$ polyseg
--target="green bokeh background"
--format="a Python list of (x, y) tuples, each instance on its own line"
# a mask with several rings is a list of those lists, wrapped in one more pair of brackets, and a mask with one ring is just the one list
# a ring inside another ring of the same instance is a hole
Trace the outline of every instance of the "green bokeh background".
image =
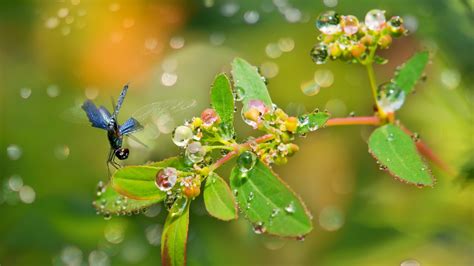
[[(289, 109), (302, 105), (308, 110), (318, 107), (339, 116), (372, 114), (372, 104), (368, 81), (363, 67), (336, 62), (316, 66), (307, 55), (318, 36), (313, 23), (319, 13), (326, 9), (322, 1), (234, 1), (239, 8), (236, 14), (230, 17), (223, 16), (220, 9), (230, 1), (163, 1), (23, 0), (0, 1), (0, 265), (66, 265), (65, 250), (81, 250), (77, 265), (88, 265), (93, 250), (107, 253), (107, 263), (93, 265), (158, 265), (160, 260), (159, 246), (150, 244), (146, 237), (147, 227), (163, 225), (165, 214), (163, 210), (156, 216), (115, 217), (108, 221), (97, 215), (91, 205), (97, 182), (106, 179), (105, 161), (108, 149), (105, 134), (66, 116), (67, 110), (85, 98), (85, 91), (98, 94), (95, 102), (109, 105), (111, 95), (116, 97), (125, 81), (132, 82), (122, 113), (122, 119), (144, 104), (164, 99), (196, 99), (198, 107), (176, 115), (179, 122), (196, 115), (209, 104), (209, 87), (215, 75), (221, 71), (228, 71), (232, 57), (241, 56), (257, 66), (270, 60), (279, 66), (278, 76), (269, 79), (269, 90), (275, 103)], [(433, 57), (426, 71), (427, 81), (418, 85), (416, 93), (408, 98), (399, 116), (407, 127), (418, 133), (455, 171), (472, 174), (451, 176), (432, 166), (438, 182), (434, 188), (422, 189), (399, 183), (379, 169), (367, 151), (366, 140), (372, 128), (359, 126), (327, 128), (298, 141), (302, 149), (286, 165), (274, 168), (305, 201), (313, 214), (315, 230), (302, 242), (255, 235), (244, 218), (227, 223), (213, 219), (205, 213), (201, 199), (192, 205), (188, 252), (188, 265), (396, 265), (413, 259), (422, 265), (472, 265), (474, 261), (474, 234), (472, 170), (473, 164), (473, 77), (474, 17), (472, 1), (366, 1), (341, 0), (334, 9), (343, 14), (353, 14), (361, 18), (373, 7), (417, 21), (418, 28), (412, 35), (395, 41), (392, 49), (382, 52), (391, 62), (376, 68), (378, 82), (389, 80), (395, 68), (417, 50), (430, 49)], [(133, 151), (128, 163), (137, 163), (165, 158), (179, 152), (171, 143), (169, 135), (162, 135), (152, 149), (143, 152)], [(301, 83), (312, 79), (317, 69), (331, 69), (335, 79), (333, 84), (310, 98), (300, 91)], [(35, 202), (27, 204), (18, 199), (18, 193), (9, 190), (8, 181), (12, 175), (19, 175), (36, 193)], [(266, 44), (276, 42), (281, 38), (293, 38), (295, 49), (273, 60), (265, 54)], [(161, 83), (162, 63), (169, 59), (178, 61), (176, 84), (168, 88)], [(283, 4), (301, 10), (305, 22), (289, 23), (275, 6)], [(62, 8), (68, 8), (70, 19), (61, 18), (57, 27), (49, 29), (44, 24)], [(342, 226), (332, 231), (321, 225), (321, 214), (331, 213)], [(112, 228), (122, 228), (123, 240), (116, 244), (108, 242), (104, 234)], [(243, 22), (244, 12), (255, 9), (261, 16), (254, 26)], [(18, 161), (7, 157), (7, 147), (13, 144), (21, 148), (22, 154)], [(186, 41), (181, 49), (172, 49), (168, 41), (175, 36), (181, 36)], [(54, 84), (60, 89), (57, 97), (48, 97), (47, 88)], [(242, 123), (237, 124), (242, 137), (253, 133)], [(211, 36), (226, 36), (219, 46), (208, 41)], [(19, 95), (22, 88), (31, 88), (31, 94), (26, 100)], [(70, 150), (66, 159), (61, 151), (65, 146)], [(156, 45), (151, 51), (145, 47), (154, 41)]]

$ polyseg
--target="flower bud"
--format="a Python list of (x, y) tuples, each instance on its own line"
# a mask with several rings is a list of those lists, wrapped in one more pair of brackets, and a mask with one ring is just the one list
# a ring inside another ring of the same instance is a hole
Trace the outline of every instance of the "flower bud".
[(356, 57), (354, 58), (359, 58), (365, 51), (366, 50), (366, 46), (364, 44), (360, 43), (355, 43), (357, 44), (352, 45), (350, 49), (352, 56)]
[(198, 128), (202, 125), (202, 121), (203, 122), (201, 118), (197, 117), (194, 117), (192, 121), (192, 127), (194, 128)]
[(391, 35), (387, 35), (389, 34), (385, 35), (384, 35), (380, 37), (378, 41), (378, 45), (383, 49), (384, 49), (388, 48), (391, 44), (392, 43), (392, 39)]
[(285, 122), (285, 126), (287, 130), (288, 131), (294, 133), (295, 133), (298, 126), (298, 121), (296, 117), (288, 117), (288, 118)]
[(334, 59), (339, 57), (342, 53), (342, 51), (338, 43), (333, 43), (329, 45), (329, 52), (330, 56)]
[(371, 35), (366, 35), (362, 37), (360, 41), (363, 44), (367, 46), (372, 46), (370, 45), (374, 44), (374, 37)]

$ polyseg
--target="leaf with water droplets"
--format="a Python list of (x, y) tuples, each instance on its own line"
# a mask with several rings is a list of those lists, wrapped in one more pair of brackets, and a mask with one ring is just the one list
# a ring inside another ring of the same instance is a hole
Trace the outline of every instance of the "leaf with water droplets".
[(371, 135), (369, 139), (369, 151), (382, 165), (381, 169), (386, 169), (392, 175), (404, 182), (421, 186), (431, 186), (434, 184), (434, 180), (428, 168), (417, 151), (415, 144), (411, 138), (395, 125), (387, 124), (387, 125), (377, 128)]
[(146, 165), (136, 166), (126, 166), (117, 170), (112, 177), (111, 186), (119, 193), (129, 198), (139, 200), (156, 200), (161, 201), (166, 197), (165, 193), (158, 188), (156, 184), (156, 175), (161, 168), (168, 167), (173, 167), (179, 170), (185, 170), (189, 169), (185, 165), (182, 158), (178, 157), (172, 157), (172, 158)]
[(210, 215), (222, 220), (227, 221), (232, 220), (238, 218), (236, 202), (228, 185), (221, 177), (214, 173), (210, 173), (207, 178), (203, 193), (204, 201), (206, 209)]
[(234, 86), (238, 94), (243, 94), (237, 96), (242, 99), (243, 103), (243, 110), (247, 112), (249, 101), (254, 100), (259, 100), (264, 103), (267, 108), (271, 108), (272, 102), (266, 86), (262, 76), (258, 72), (257, 68), (253, 66), (243, 59), (239, 58), (235, 58), (232, 64), (232, 74), (234, 82)]
[(142, 210), (160, 201), (160, 198), (149, 200), (135, 200), (124, 196), (117, 192), (110, 186), (106, 186), (104, 189), (93, 203), (94, 207), (102, 214), (123, 214)]
[(321, 127), (326, 123), (329, 118), (329, 114), (325, 112), (312, 112), (314, 113), (306, 114), (302, 115), (298, 117), (298, 122), (297, 133), (300, 134), (306, 134), (306, 133), (314, 131)]
[(229, 80), (225, 74), (221, 73), (215, 79), (213, 84), (211, 88), (211, 104), (221, 119), (222, 124), (224, 124), (224, 128), (231, 132), (226, 132), (226, 134), (232, 136), (234, 132), (234, 127), (233, 123), (234, 117), (234, 98), (232, 93), (231, 86)]
[(301, 199), (269, 168), (258, 160), (254, 167), (249, 171), (245, 173), (241, 172), (239, 167), (234, 167), (231, 174), (231, 186), (233, 190), (237, 192), (237, 200), (241, 210), (254, 226), (257, 225), (258, 232), (267, 233), (285, 237), (297, 237), (308, 234), (312, 229), (311, 216)]
[(161, 253), (162, 265), (167, 266), (182, 266), (186, 264), (186, 247), (188, 235), (189, 221), (189, 201), (186, 207), (181, 215), (174, 215), (168, 214), (164, 226), (161, 241)]
[(410, 93), (413, 90), (416, 83), (422, 76), (424, 70), (429, 60), (429, 53), (426, 51), (415, 54), (414, 56), (413, 56), (398, 69), (395, 75), (394, 81), (396, 85), (404, 90), (406, 94)]

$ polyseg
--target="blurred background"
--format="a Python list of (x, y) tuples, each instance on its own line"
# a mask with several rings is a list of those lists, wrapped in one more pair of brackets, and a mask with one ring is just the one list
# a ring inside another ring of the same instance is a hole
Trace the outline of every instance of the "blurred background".
[[(298, 141), (302, 148), (286, 165), (275, 169), (305, 201), (314, 216), (314, 231), (302, 242), (254, 234), (244, 218), (227, 223), (208, 217), (200, 198), (192, 204), (188, 252), (188, 265), (474, 265), (473, 110), (474, 30), (473, 2), (468, 0), (370, 1), (323, 0), (307, 1), (273, 0), (252, 1), (220, 0), (168, 1), (140, 0), (19, 0), (0, 2), (0, 265), (158, 265), (160, 261), (160, 238), (166, 212), (161, 205), (153, 206), (144, 215), (106, 219), (97, 215), (91, 204), (98, 181), (107, 181), (106, 159), (108, 148), (105, 133), (79, 121), (85, 117), (76, 107), (87, 98), (109, 107), (111, 96), (117, 97), (124, 83), (130, 82), (130, 89), (121, 113), (121, 121), (145, 104), (169, 99), (196, 100), (196, 106), (172, 115), (167, 127), (181, 123), (209, 105), (209, 87), (216, 74), (230, 69), (229, 64), (233, 57), (240, 56), (257, 65), (268, 80), (270, 92), (275, 103), (292, 113), (317, 108), (329, 110), (335, 117), (372, 114), (372, 100), (365, 71), (361, 66), (335, 62), (315, 66), (308, 54), (317, 38), (314, 22), (320, 12), (329, 9), (363, 18), (368, 10), (375, 8), (387, 10), (387, 15), (402, 15), (411, 35), (395, 41), (391, 50), (381, 53), (391, 61), (376, 68), (378, 83), (389, 80), (395, 68), (419, 49), (429, 49), (433, 55), (426, 72), (427, 78), (407, 100), (399, 115), (407, 127), (416, 132), (456, 171), (457, 175), (449, 175), (432, 166), (438, 184), (433, 188), (421, 189), (400, 183), (379, 169), (367, 151), (366, 141), (373, 128), (360, 126), (326, 128)], [(164, 128), (150, 149), (142, 149), (130, 142), (131, 156), (127, 164), (163, 159), (179, 152), (170, 140), (169, 129)], [(303, 93), (302, 88), (316, 80), (323, 86), (317, 90)], [(239, 121), (238, 128), (242, 138), (253, 132)], [(227, 178), (227, 168), (221, 174)]]

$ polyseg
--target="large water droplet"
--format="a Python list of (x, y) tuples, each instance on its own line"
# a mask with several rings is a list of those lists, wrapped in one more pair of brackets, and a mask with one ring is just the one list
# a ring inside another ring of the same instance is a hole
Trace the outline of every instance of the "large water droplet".
[(317, 64), (323, 64), (327, 62), (329, 56), (327, 46), (323, 44), (316, 44), (312, 49), (310, 53), (311, 56), (313, 61)]
[(393, 112), (401, 108), (405, 100), (405, 92), (393, 82), (389, 82), (382, 84), (378, 87), (377, 98), (378, 105), (386, 112)]
[(366, 26), (371, 30), (378, 31), (382, 29), (386, 21), (385, 15), (385, 11), (377, 9), (372, 9), (374, 10), (371, 10), (366, 14), (365, 21)]
[(330, 35), (338, 33), (341, 29), (340, 24), (340, 16), (334, 11), (326, 11), (326, 12), (321, 13), (316, 22), (316, 26), (322, 33)]
[(211, 126), (219, 120), (220, 118), (216, 111), (215, 110), (211, 108), (206, 108), (201, 114), (201, 118), (203, 122), (203, 126), (205, 127), (209, 127)]
[(192, 142), (187, 146), (185, 154), (186, 154), (186, 157), (194, 163), (196, 163), (201, 162), (206, 154), (206, 152), (204, 148), (200, 142)]
[(237, 160), (237, 163), (239, 167), (240, 172), (245, 173), (249, 172), (255, 165), (257, 160), (257, 156), (252, 152), (250, 151), (246, 151), (241, 154), (240, 155)]
[(169, 167), (165, 167), (167, 168), (162, 169), (157, 173), (155, 182), (156, 182), (157, 187), (162, 191), (168, 191), (176, 184), (177, 178), (177, 171), (175, 168)]
[(190, 128), (186, 126), (179, 126), (173, 131), (172, 138), (173, 141), (177, 146), (182, 147), (186, 146), (193, 136), (193, 132), (192, 132), (191, 128)]
[(358, 32), (359, 28), (359, 23), (358, 19), (354, 16), (353, 15), (349, 15), (347, 16), (342, 16), (341, 25), (343, 30), (345, 34), (349, 36), (354, 34)]

